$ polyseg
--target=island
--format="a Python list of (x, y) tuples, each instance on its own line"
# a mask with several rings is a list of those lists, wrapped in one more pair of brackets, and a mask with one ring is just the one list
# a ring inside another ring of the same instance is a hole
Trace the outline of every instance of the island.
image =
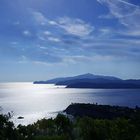
[(50, 84), (61, 85), (65, 85), (67, 89), (68, 88), (87, 88), (104, 89), (140, 89), (140, 79), (128, 79), (124, 80), (117, 77), (112, 76), (96, 75), (88, 73), (86, 74), (71, 77), (67, 77), (57, 78), (45, 81), (35, 81), (34, 84)]

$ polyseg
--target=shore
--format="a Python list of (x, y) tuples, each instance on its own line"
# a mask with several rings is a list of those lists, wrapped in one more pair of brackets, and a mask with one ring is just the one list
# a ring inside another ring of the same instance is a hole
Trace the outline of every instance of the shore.
[(71, 104), (63, 111), (71, 115), (75, 118), (74, 119), (70, 119), (67, 115), (59, 114), (58, 114), (56, 118), (51, 119), (53, 118), (47, 119), (45, 118), (38, 121), (32, 124), (26, 125), (28, 126), (18, 125), (16, 128), (14, 125), (10, 120), (9, 122), (10, 116), (11, 118), (10, 114), (4, 115), (0, 114), (0, 139), (19, 140), (94, 140), (92, 139), (101, 140), (139, 140), (140, 138), (140, 108), (138, 107), (131, 109), (133, 108), (114, 106), (105, 105), (89, 104)]
[(86, 116), (98, 119), (112, 119), (122, 117), (131, 119), (131, 118), (140, 113), (140, 108), (137, 106), (134, 108), (125, 107), (121, 106), (114, 106), (106, 105), (90, 104), (75, 103), (70, 105), (63, 111), (66, 112), (66, 113), (71, 115), (75, 117), (84, 117)]

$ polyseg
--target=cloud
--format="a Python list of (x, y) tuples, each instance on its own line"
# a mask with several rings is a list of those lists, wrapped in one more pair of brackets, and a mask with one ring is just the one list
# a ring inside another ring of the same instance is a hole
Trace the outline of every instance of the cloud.
[[(111, 28), (106, 28), (100, 27), (102, 28), (98, 29), (98, 33), (99, 31), (98, 35), (99, 33), (98, 38), (105, 38), (103, 39), (108, 38), (112, 36), (114, 36), (112, 35), (116, 32)], [(97, 35), (96, 36), (97, 38)]]
[(33, 61), (43, 62), (52, 63), (58, 63), (62, 62), (62, 58), (59, 56), (57, 56), (53, 54), (45, 53), (41, 53), (43, 54), (37, 54), (36, 56), (32, 56), (32, 58), (30, 57)]
[(54, 42), (60, 42), (61, 40), (59, 38), (53, 37), (48, 37), (48, 40)]
[(51, 35), (51, 32), (48, 31), (44, 31), (44, 35)]
[(76, 18), (64, 17), (60, 17), (53, 19), (49, 19), (42, 14), (44, 13), (33, 11), (32, 10), (33, 17), (35, 20), (37, 24), (42, 25), (46, 28), (43, 29), (42, 27), (37, 27), (40, 29), (37, 34), (39, 40), (45, 42), (49, 41), (48, 40), (52, 42), (60, 42), (66, 45), (71, 45), (76, 43), (76, 45), (78, 41), (82, 41), (82, 39), (90, 38), (91, 37), (94, 30), (94, 26), (93, 26), (86, 22), (80, 19)]
[(58, 18), (55, 22), (55, 20), (53, 21), (49, 21), (50, 26), (51, 25), (54, 25), (62, 29), (63, 29), (69, 34), (80, 37), (84, 37), (89, 35), (94, 31), (94, 27), (80, 19), (67, 17), (60, 17), (62, 18)]
[(110, 19), (114, 17), (110, 14), (105, 14), (107, 15), (101, 15), (97, 18), (104, 19)]
[(115, 59), (113, 56), (109, 55), (101, 55), (95, 54), (91, 56), (81, 55), (66, 56), (63, 58), (63, 61), (66, 63), (71, 63), (75, 64), (79, 63), (83, 62), (81, 63), (85, 62), (87, 63), (91, 62), (95, 63), (93, 62), (98, 62), (111, 61)]
[[(131, 14), (121, 11), (124, 9), (122, 7), (116, 4), (118, 2), (113, 2), (113, 0), (100, 0), (101, 4), (106, 4), (110, 11), (107, 15), (112, 15), (108, 18), (117, 18), (120, 23), (125, 26), (126, 32), (123, 28), (123, 31), (114, 29), (114, 26), (108, 27), (101, 26), (97, 28), (85, 21), (81, 19), (68, 17), (61, 17), (49, 19), (46, 16), (39, 12), (34, 12), (33, 18), (35, 19), (35, 23), (34, 23), (37, 36), (37, 42), (42, 46), (38, 47), (33, 47), (37, 44), (33, 44), (31, 50), (27, 48), (26, 52), (29, 59), (33, 61), (47, 63), (45, 62), (53, 63), (70, 62), (68, 63), (82, 62), (84, 63), (89, 61), (92, 62), (100, 61), (100, 62), (104, 60), (109, 61), (113, 61), (122, 59), (130, 57), (130, 58), (135, 57), (135, 51), (132, 52), (132, 49), (137, 50), (139, 42), (135, 40), (131, 40), (125, 37), (124, 40), (118, 40), (118, 37), (114, 36), (114, 34), (121, 32), (120, 34), (127, 34), (129, 30), (132, 33), (129, 26), (122, 23), (122, 19), (132, 16), (132, 12)], [(26, 30), (24, 32), (25, 35), (27, 35), (32, 31), (32, 36), (33, 34), (32, 28), (30, 31)], [(131, 5), (121, 2), (121, 5), (125, 5), (129, 6)], [(117, 14), (118, 10), (120, 12)], [(133, 27), (136, 28), (136, 26)], [(113, 8), (116, 7), (118, 8)], [(137, 31), (139, 30), (134, 30)]]
[(58, 25), (55, 21), (51, 20), (50, 20), (47, 22), (51, 25)]
[(112, 16), (117, 19), (118, 19), (119, 23), (123, 25), (126, 28), (123, 30), (117, 32), (125, 35), (138, 36), (140, 36), (140, 7), (136, 5), (130, 3), (122, 0), (96, 0), (102, 4), (105, 4), (109, 9), (111, 17)]
[(94, 29), (94, 27), (87, 23), (86, 23), (80, 19), (74, 19), (66, 17), (62, 18), (59, 18), (59, 26), (64, 29), (69, 33), (73, 35), (82, 37), (90, 35), (93, 31)]
[[(82, 37), (86, 37), (90, 35), (91, 35), (94, 30), (95, 29), (93, 25), (90, 25), (90, 24), (86, 22), (81, 19), (77, 18), (65, 17), (60, 17), (53, 19), (48, 19), (43, 13), (35, 11), (32, 11), (33, 18), (34, 18), (36, 23), (40, 25), (42, 25), (48, 28), (53, 30), (58, 31), (63, 34), (65, 33), (66, 35), (66, 33), (70, 35), (76, 36), (81, 38)], [(52, 33), (49, 31), (45, 32), (45, 31), (43, 32), (47, 35), (49, 35)]]
[(47, 19), (46, 18), (41, 12), (33, 11), (32, 13), (34, 18), (37, 22), (38, 23), (41, 25), (45, 25), (47, 23)]
[(31, 36), (31, 32), (28, 30), (24, 30), (23, 33), (23, 35), (27, 36)]

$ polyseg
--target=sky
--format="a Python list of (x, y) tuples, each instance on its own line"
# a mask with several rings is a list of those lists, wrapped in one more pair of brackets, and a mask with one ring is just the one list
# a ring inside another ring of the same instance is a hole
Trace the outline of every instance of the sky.
[(113, 75), (125, 79), (136, 78), (136, 79), (140, 78), (140, 0), (0, 0), (0, 82), (24, 81), (45, 80), (57, 77), (69, 76), (87, 73), (91, 73), (101, 75)]

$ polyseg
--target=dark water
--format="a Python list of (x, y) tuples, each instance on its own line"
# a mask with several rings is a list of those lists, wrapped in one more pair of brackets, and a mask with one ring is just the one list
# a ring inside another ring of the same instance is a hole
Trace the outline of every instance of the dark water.
[[(140, 106), (140, 90), (138, 89), (67, 89), (63, 87), (57, 87), (53, 85), (35, 85), (31, 83), (1, 83), (0, 86), (0, 106), (3, 108), (2, 112), (5, 113), (12, 111), (14, 112), (14, 116), (12, 119), (15, 123), (16, 124), (22, 123), (23, 124), (28, 124), (33, 122), (44, 117), (53, 117), (58, 113), (54, 113), (63, 110), (70, 104), (73, 103), (95, 103), (102, 104), (119, 105), (124, 106), (135, 107), (136, 105)], [(19, 120), (16, 118), (20, 116), (24, 116), (24, 120)]]

